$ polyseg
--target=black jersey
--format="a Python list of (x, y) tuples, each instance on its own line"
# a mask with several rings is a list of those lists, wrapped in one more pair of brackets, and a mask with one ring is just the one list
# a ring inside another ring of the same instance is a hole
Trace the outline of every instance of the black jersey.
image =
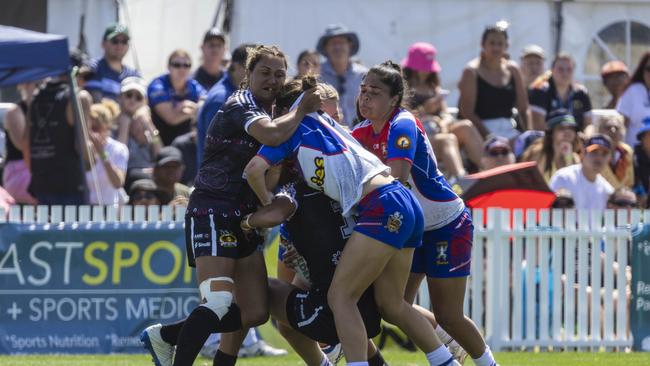
[(283, 186), (278, 194), (288, 196), (296, 202), (297, 209), (293, 216), (283, 224), (284, 235), (288, 234), (288, 239), (295, 248), (299, 254), (303, 256), (307, 264), (312, 289), (318, 288), (326, 293), (331, 282), (342, 251), (347, 239), (352, 234), (355, 224), (353, 217), (342, 217), (340, 205), (321, 192), (312, 189), (302, 182)]
[(253, 96), (248, 89), (240, 89), (232, 94), (217, 113), (209, 125), (205, 142), (204, 157), (195, 180), (195, 192), (189, 206), (202, 205), (209, 205), (211, 201), (232, 201), (241, 204), (254, 204), (258, 201), (242, 174), (247, 163), (257, 154), (261, 144), (247, 132), (250, 125), (257, 120), (269, 116), (255, 101)]

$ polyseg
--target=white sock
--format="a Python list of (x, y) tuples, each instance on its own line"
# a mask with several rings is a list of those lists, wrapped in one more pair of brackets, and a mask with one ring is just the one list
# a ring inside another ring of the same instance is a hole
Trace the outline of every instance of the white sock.
[(368, 366), (368, 362), (366, 361), (359, 361), (357, 362), (348, 362), (347, 361), (346, 366)]
[(453, 364), (453, 357), (449, 351), (446, 346), (442, 345), (433, 351), (426, 354), (426, 357), (428, 361), (430, 366), (444, 366)]
[(255, 328), (250, 328), (242, 344), (242, 347), (249, 347), (258, 342), (259, 340), (256, 333)]
[(322, 358), (320, 364), (320, 366), (334, 366), (329, 360), (325, 354), (323, 352), (322, 354)]
[(448, 344), (453, 341), (453, 339), (439, 324), (435, 329), (436, 334), (442, 342), (444, 344)]
[(473, 359), (474, 362), (476, 366), (495, 366), (497, 365), (490, 350), (489, 346), (486, 345), (486, 348), (484, 353), (481, 357), (477, 359)]

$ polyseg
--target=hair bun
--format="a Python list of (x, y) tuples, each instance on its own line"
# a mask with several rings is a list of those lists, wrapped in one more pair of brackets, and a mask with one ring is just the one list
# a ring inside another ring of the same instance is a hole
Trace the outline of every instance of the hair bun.
[(402, 73), (402, 69), (400, 65), (396, 63), (391, 60), (387, 60), (380, 64), (380, 66), (384, 66), (395, 70), (396, 71), (401, 74)]
[(305, 91), (313, 88), (316, 87), (318, 83), (316, 77), (312, 75), (307, 75), (302, 78), (302, 90)]

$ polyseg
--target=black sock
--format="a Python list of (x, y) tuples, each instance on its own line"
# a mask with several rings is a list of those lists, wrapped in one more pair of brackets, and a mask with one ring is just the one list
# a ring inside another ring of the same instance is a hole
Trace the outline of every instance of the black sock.
[(192, 366), (201, 348), (211, 333), (215, 332), (219, 321), (218, 316), (211, 310), (203, 306), (197, 306), (188, 317), (180, 332), (179, 332), (173, 366)]
[(184, 319), (174, 323), (168, 324), (162, 326), (160, 330), (161, 338), (167, 343), (172, 345), (176, 345), (178, 338), (178, 336), (186, 320)]
[(213, 366), (235, 366), (237, 359), (237, 355), (233, 356), (225, 353), (220, 350), (218, 350), (213, 360)]
[(378, 349), (377, 351), (372, 357), (368, 359), (368, 365), (371, 366), (383, 366), (387, 365)]

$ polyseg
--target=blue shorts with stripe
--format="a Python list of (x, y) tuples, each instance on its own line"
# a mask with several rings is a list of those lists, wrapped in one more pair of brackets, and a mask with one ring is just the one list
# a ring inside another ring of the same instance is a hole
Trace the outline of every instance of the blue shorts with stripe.
[(224, 257), (236, 259), (246, 257), (262, 247), (264, 239), (254, 231), (246, 234), (241, 230), (240, 223), (243, 217), (255, 209), (234, 209), (230, 207), (216, 207), (212, 208), (188, 209), (185, 216), (185, 230), (188, 265), (195, 267), (195, 258), (206, 256)]
[(423, 211), (418, 201), (409, 190), (396, 180), (391, 183), (383, 186), (367, 194), (358, 204), (358, 221), (354, 230), (398, 249), (407, 248), (416, 248), (421, 246), (424, 223)]
[(448, 224), (441, 228), (424, 232), (423, 239), (423, 245), (415, 250), (411, 272), (414, 273), (425, 273), (428, 277), (437, 278), (464, 277), (470, 274), (473, 233), (473, 224), (469, 210), (466, 208), (458, 217)]

